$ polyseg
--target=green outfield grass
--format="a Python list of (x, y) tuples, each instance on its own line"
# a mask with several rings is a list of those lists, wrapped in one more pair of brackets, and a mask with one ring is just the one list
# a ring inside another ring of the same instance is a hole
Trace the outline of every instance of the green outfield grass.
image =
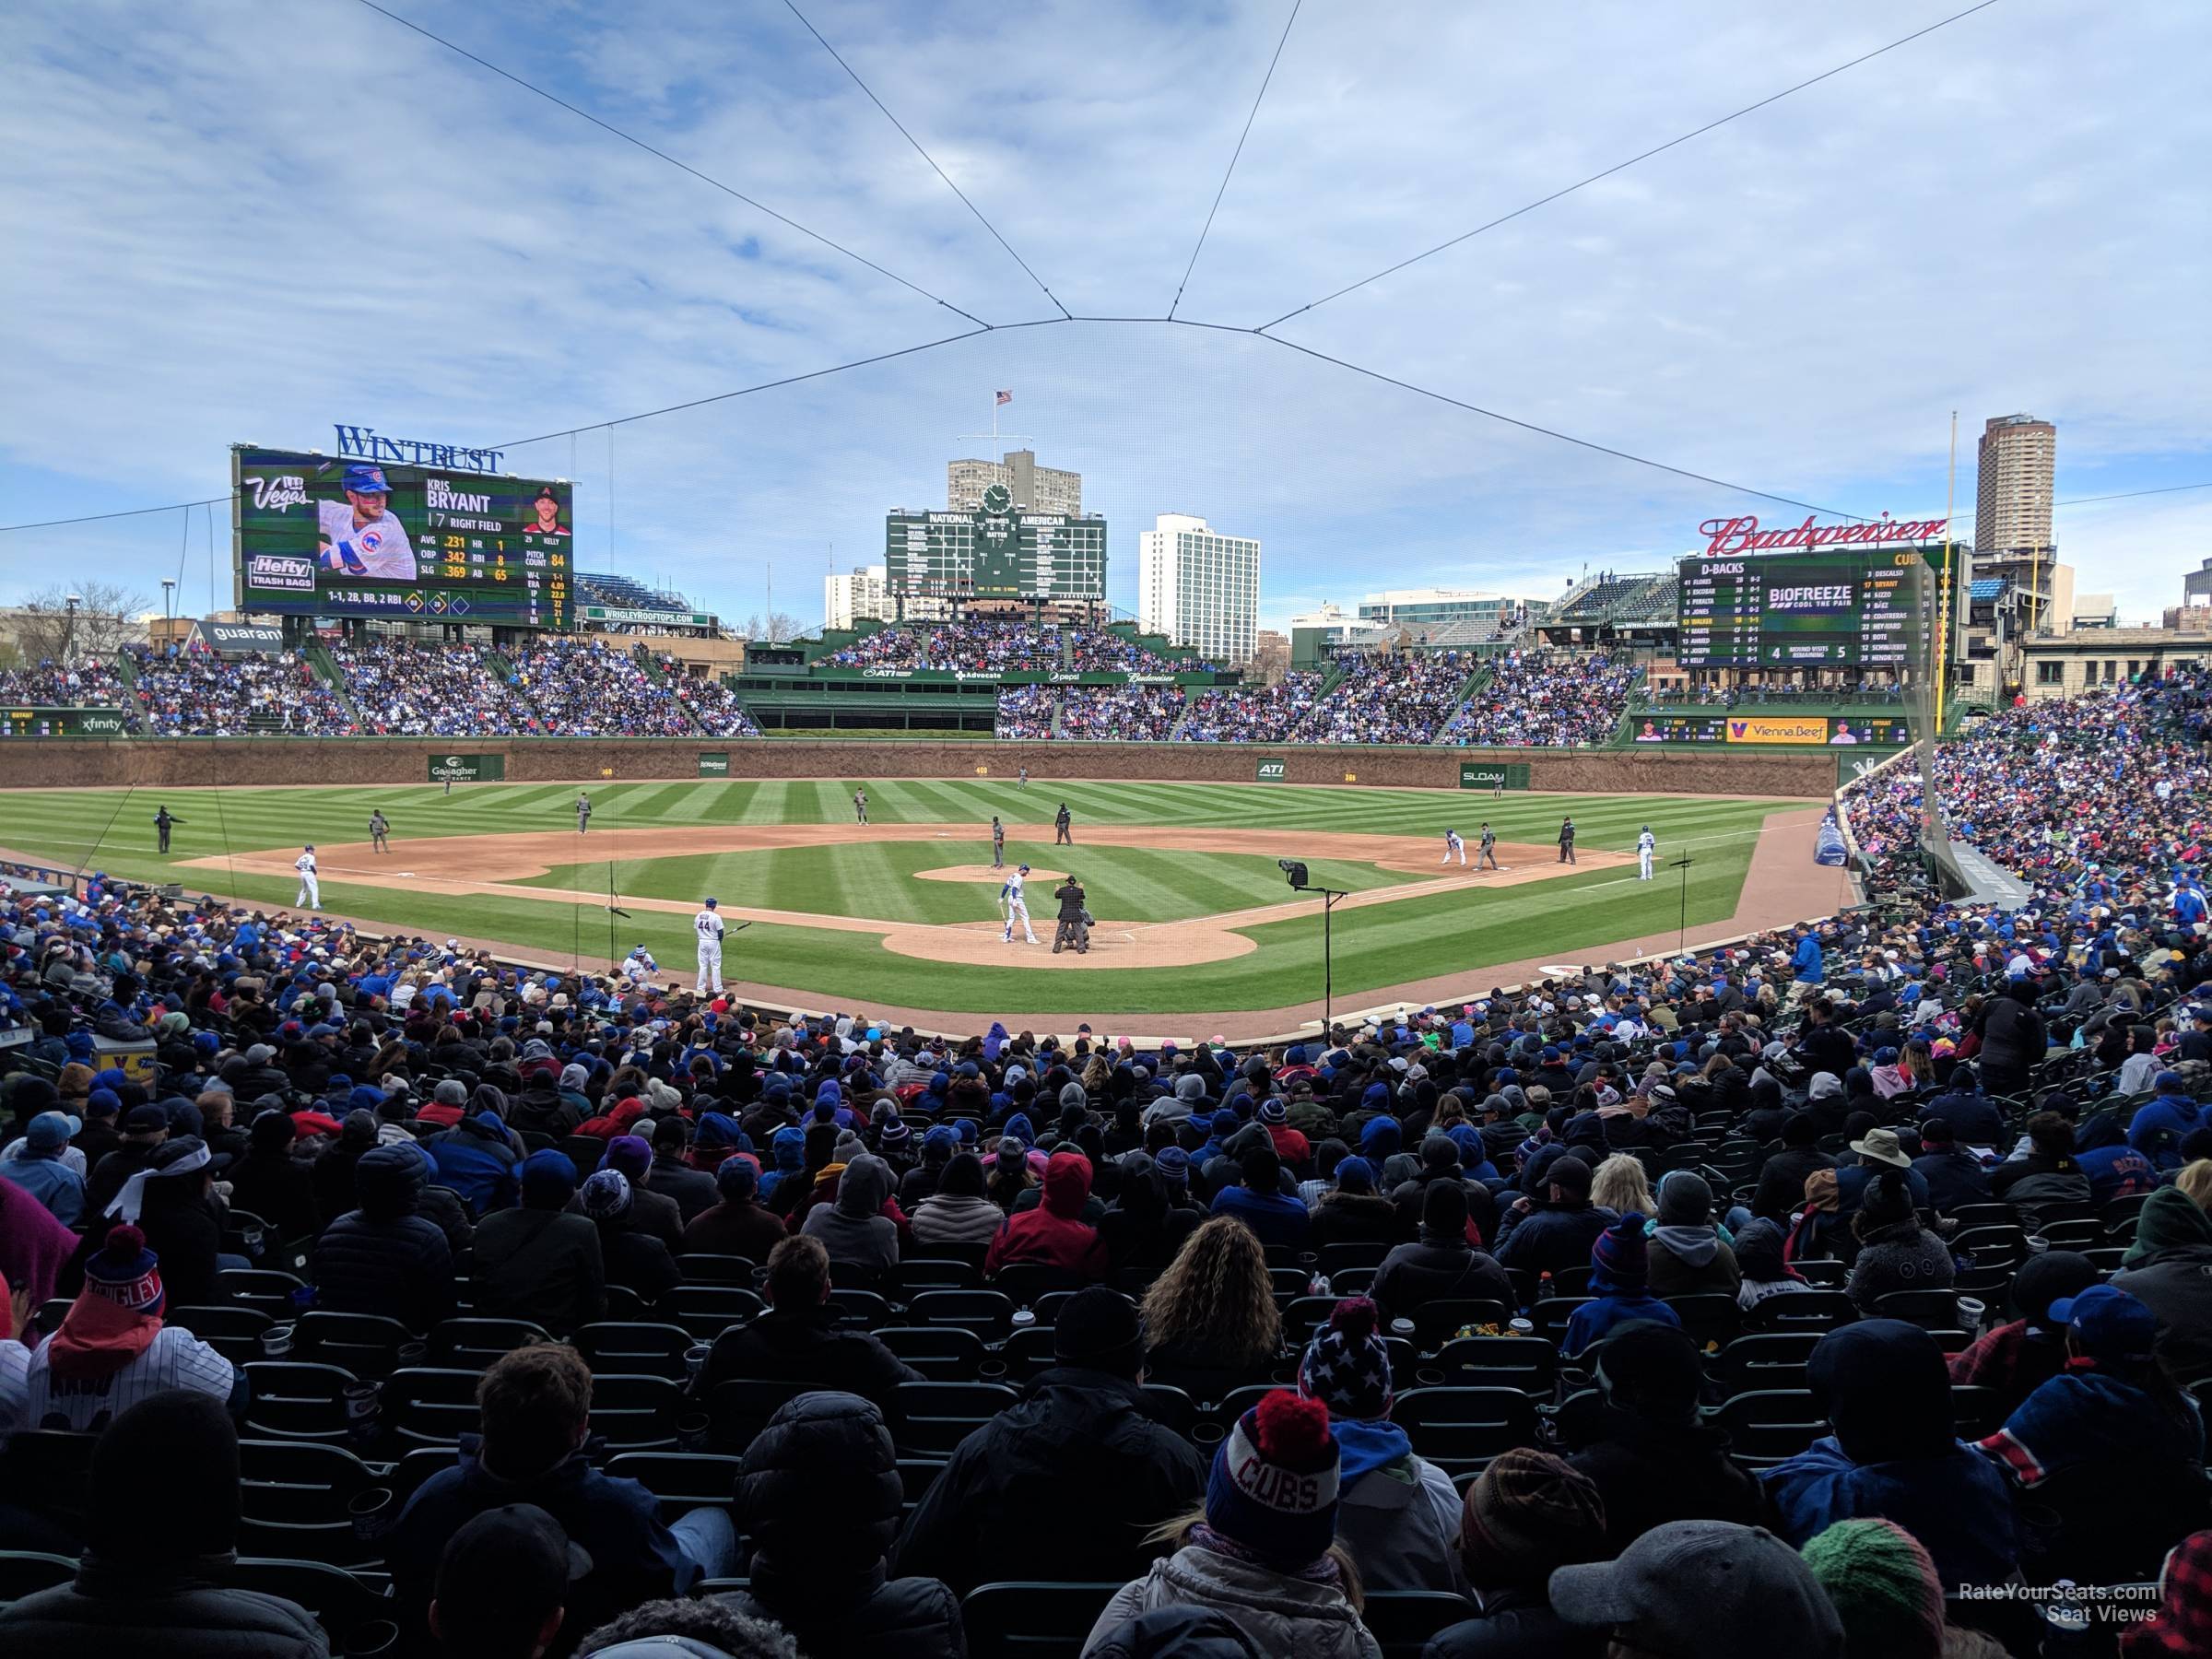
[[(876, 823), (1041, 824), (1064, 800), (1076, 818), (1077, 849), (1010, 840), (1009, 853), (1048, 869), (1077, 867), (1101, 918), (1168, 921), (1290, 899), (1271, 858), (1083, 846), (1087, 824), (1169, 825), (1434, 836), (1454, 826), (1470, 840), (1486, 817), (1504, 841), (1551, 842), (1562, 813), (1572, 812), (1583, 848), (1628, 852), (1641, 824), (1651, 822), (1667, 850), (1692, 846), (1688, 919), (1693, 927), (1734, 913), (1756, 830), (1771, 812), (1803, 808), (1804, 801), (1588, 795), (1488, 796), (1441, 792), (1247, 785), (982, 780), (865, 780)], [(372, 806), (392, 820), (397, 869), (413, 838), (573, 830), (574, 785), (481, 785), (271, 789), (0, 792), (0, 845), (74, 865), (289, 906), (291, 880), (174, 865), (233, 853), (364, 841)], [(538, 885), (605, 891), (611, 859), (618, 892), (687, 900), (712, 889), (724, 902), (925, 924), (991, 916), (989, 886), (912, 880), (912, 870), (987, 861), (987, 841), (971, 830), (962, 841), (877, 843), (636, 861), (622, 856), (626, 827), (851, 822), (853, 780), (616, 783), (591, 790), (595, 812), (574, 863), (535, 879)], [(759, 924), (731, 941), (724, 973), (851, 1007), (884, 1004), (983, 1013), (1051, 1006), (1124, 1015), (1268, 1008), (1319, 994), (1321, 922), (1315, 914), (1245, 929), (1259, 948), (1233, 960), (1172, 971), (1068, 972), (1048, 982), (1020, 966), (959, 968), (889, 954), (871, 935)], [(1512, 888), (1466, 890), (1339, 912), (1333, 925), (1336, 998), (1355, 1004), (1360, 991), (1548, 954), (1562, 955), (1676, 924), (1680, 894), (1673, 881), (1644, 885), (1608, 868)], [(642, 942), (668, 967), (688, 964), (690, 934), (684, 916), (640, 910), (610, 929), (605, 907), (555, 900), (440, 896), (330, 879), (323, 883), (325, 907), (411, 932), (495, 938), (549, 960), (594, 967)], [(1353, 889), (1418, 877), (1333, 862), (1314, 877)], [(156, 854), (150, 818), (162, 803), (180, 819), (168, 858)]]

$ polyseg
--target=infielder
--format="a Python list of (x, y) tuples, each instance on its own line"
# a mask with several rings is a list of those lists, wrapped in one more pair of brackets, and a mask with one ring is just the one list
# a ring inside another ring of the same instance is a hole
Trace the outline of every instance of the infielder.
[(1451, 865), (1454, 853), (1463, 867), (1468, 864), (1463, 838), (1454, 830), (1448, 828), (1444, 832), (1445, 853), (1441, 864), (1447, 865)]
[(724, 924), (718, 913), (718, 900), (709, 897), (704, 900), (702, 909), (694, 917), (694, 926), (697, 938), (698, 974), (697, 992), (701, 995), (720, 993), (722, 989), (721, 970)]
[(1006, 918), (1004, 942), (1012, 942), (1015, 921), (1018, 916), (1027, 942), (1033, 945), (1039, 942), (1032, 929), (1024, 894), (1024, 885), (1030, 867), (1025, 863), (1017, 866), (1017, 871), (1005, 881), (1000, 897)]
[(318, 863), (314, 846), (311, 843), (305, 846), (303, 852), (295, 861), (295, 868), (299, 876), (299, 891), (294, 904), (306, 904), (312, 910), (320, 910)]
[(592, 807), (587, 793), (580, 792), (575, 806), (577, 820), (577, 832), (581, 835), (588, 830), (588, 821), (592, 812)]
[(1496, 841), (1495, 832), (1485, 820), (1480, 826), (1477, 856), (1475, 867), (1478, 870), (1486, 866), (1493, 870), (1500, 869), (1495, 852)]
[(1004, 857), (1005, 830), (1000, 818), (995, 815), (992, 818), (991, 830), (993, 848), (992, 868), (1003, 868), (1005, 865)]
[(857, 824), (864, 826), (868, 824), (867, 808), (867, 797), (864, 787), (856, 790), (853, 798)]
[(357, 576), (407, 582), (418, 580), (418, 563), (399, 518), (387, 511), (391, 488), (381, 467), (365, 465), (347, 465), (343, 479), (345, 500), (318, 502), (318, 561), (323, 568)]
[(369, 830), (372, 842), (372, 851), (377, 853), (388, 853), (388, 821), (380, 809), (373, 809), (369, 823)]
[(1641, 831), (1636, 842), (1641, 880), (1648, 881), (1653, 879), (1653, 863), (1656, 847), (1656, 837), (1646, 824)]

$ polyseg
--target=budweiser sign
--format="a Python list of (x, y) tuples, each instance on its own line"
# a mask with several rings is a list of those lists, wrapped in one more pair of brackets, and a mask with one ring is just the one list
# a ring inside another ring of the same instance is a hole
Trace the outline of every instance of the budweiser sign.
[(1879, 520), (1850, 524), (1818, 525), (1810, 515), (1801, 524), (1786, 529), (1760, 530), (1759, 518), (1749, 515), (1704, 521), (1699, 531), (1710, 537), (1707, 556), (1724, 556), (1737, 553), (1901, 542), (1915, 544), (1944, 539), (1947, 530), (1947, 521), (1896, 521), (1885, 513)]

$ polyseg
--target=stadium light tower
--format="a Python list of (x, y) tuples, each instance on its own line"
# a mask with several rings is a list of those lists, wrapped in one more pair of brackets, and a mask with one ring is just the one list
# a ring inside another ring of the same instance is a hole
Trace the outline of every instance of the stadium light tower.
[(69, 593), (65, 596), (65, 629), (60, 654), (63, 665), (66, 665), (71, 659), (75, 620), (77, 610), (82, 602), (82, 596), (75, 593)]
[(1324, 1006), (1323, 1035), (1324, 1042), (1333, 1026), (1333, 931), (1331, 919), (1335, 903), (1348, 895), (1347, 891), (1328, 888), (1311, 883), (1307, 865), (1300, 861), (1282, 859), (1277, 863), (1293, 890), (1314, 893), (1322, 898), (1324, 908)]

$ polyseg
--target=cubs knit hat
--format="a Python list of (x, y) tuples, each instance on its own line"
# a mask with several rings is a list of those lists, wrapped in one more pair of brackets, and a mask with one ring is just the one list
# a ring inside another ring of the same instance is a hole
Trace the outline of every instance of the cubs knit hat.
[(1300, 1395), (1324, 1403), (1333, 1418), (1375, 1420), (1387, 1416), (1394, 1398), (1388, 1351), (1377, 1330), (1378, 1312), (1375, 1302), (1365, 1297), (1349, 1297), (1336, 1303), (1326, 1324), (1309, 1340), (1296, 1375)]
[(608, 1169), (597, 1171), (584, 1182), (580, 1193), (583, 1212), (595, 1220), (617, 1219), (629, 1213), (632, 1201), (630, 1184), (627, 1177), (618, 1171)]
[(1261, 1102), (1257, 1110), (1257, 1117), (1261, 1123), (1271, 1125), (1285, 1124), (1288, 1121), (1286, 1105), (1280, 1099), (1271, 1098)]
[(1851, 1652), (1879, 1652), (1898, 1659), (1938, 1659), (1944, 1644), (1945, 1606), (1936, 1570), (1926, 1549), (1900, 1526), (1883, 1518), (1841, 1520), (1808, 1540), (1800, 1553), (1826, 1593), (1843, 1624)]
[(164, 1291), (156, 1254), (147, 1245), (144, 1233), (136, 1226), (126, 1224), (112, 1228), (100, 1251), (88, 1260), (84, 1268), (84, 1291), (134, 1313), (159, 1318), (164, 1305)]
[(1287, 1569), (1300, 1568), (1324, 1557), (1334, 1538), (1339, 1484), (1338, 1446), (1330, 1430), (1326, 1405), (1278, 1389), (1241, 1416), (1215, 1455), (1205, 1499), (1206, 1522), (1217, 1532), (1256, 1555), (1267, 1565)]
[(1187, 1187), (1190, 1174), (1190, 1154), (1181, 1147), (1167, 1147), (1155, 1155), (1155, 1168), (1164, 1182), (1175, 1188)]

